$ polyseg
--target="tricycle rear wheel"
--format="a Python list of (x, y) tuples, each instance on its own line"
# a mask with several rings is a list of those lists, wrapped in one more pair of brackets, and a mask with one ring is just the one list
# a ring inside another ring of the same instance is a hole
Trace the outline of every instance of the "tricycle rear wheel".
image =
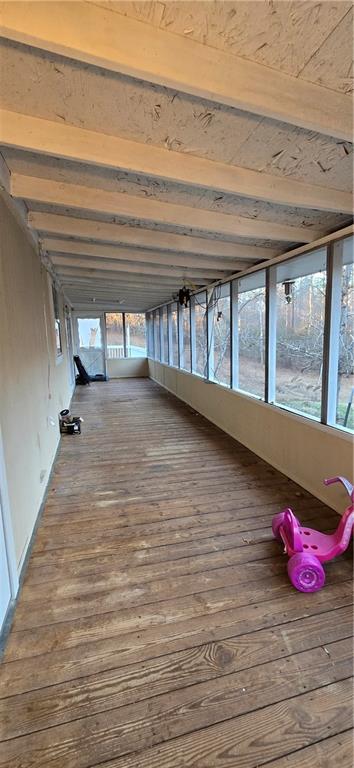
[(278, 540), (279, 542), (281, 539), (280, 532), (280, 527), (284, 522), (285, 514), (284, 512), (280, 512), (274, 516), (272, 522), (272, 530), (274, 538)]
[[(274, 516), (272, 522), (272, 531), (273, 535), (276, 540), (281, 541), (280, 530), (280, 526), (284, 524), (285, 516), (285, 511), (281, 511)], [(300, 527), (300, 523), (298, 519), (295, 517), (296, 522), (299, 527)]]

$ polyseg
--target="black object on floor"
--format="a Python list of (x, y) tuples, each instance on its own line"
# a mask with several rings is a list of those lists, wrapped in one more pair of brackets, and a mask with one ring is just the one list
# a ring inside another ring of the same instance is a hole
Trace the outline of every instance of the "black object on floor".
[(81, 417), (71, 416), (69, 409), (65, 409), (60, 412), (59, 417), (60, 432), (68, 434), (81, 434), (81, 423), (83, 420)]
[(106, 381), (107, 379), (104, 374), (96, 374), (92, 376), (88, 373), (79, 356), (75, 354), (74, 361), (76, 365), (78, 371), (78, 375), (76, 377), (76, 384), (85, 385), (89, 385), (90, 382), (97, 381)]
[(79, 356), (75, 355), (74, 357), (74, 361), (78, 371), (78, 375), (76, 377), (76, 384), (85, 385), (89, 385), (91, 378), (87, 371), (86, 370)]

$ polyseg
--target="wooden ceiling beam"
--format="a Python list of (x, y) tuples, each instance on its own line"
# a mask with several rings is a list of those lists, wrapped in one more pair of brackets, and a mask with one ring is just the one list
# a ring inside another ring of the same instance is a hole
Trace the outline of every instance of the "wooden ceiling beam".
[(199, 97), (218, 104), (222, 104), (348, 141), (352, 140), (352, 103), (348, 96), (245, 59), (189, 39), (185, 36), (176, 35), (87, 2), (66, 3), (62, 2), (41, 3), (15, 2), (2, 2), (0, 14), (0, 34), (4, 37), (83, 62)]
[(92, 305), (100, 303), (116, 303), (117, 305), (121, 304), (121, 308), (124, 312), (124, 306), (127, 302), (142, 303), (152, 303), (155, 301), (159, 301), (160, 297), (151, 297), (129, 294), (122, 290), (118, 295), (105, 294), (99, 295), (94, 291), (85, 294), (73, 293), (65, 289), (65, 292), (71, 300), (80, 302), (89, 301)]
[(162, 293), (170, 288), (173, 290), (177, 286), (168, 286), (159, 284), (145, 287), (143, 283), (130, 283), (123, 280), (118, 282), (101, 278), (91, 278), (86, 277), (82, 278), (77, 274), (71, 276), (56, 270), (56, 273), (61, 276), (61, 281), (74, 286), (92, 288), (92, 286), (103, 289), (110, 288), (116, 290), (122, 287), (127, 290), (131, 290), (148, 294), (155, 293)]
[(151, 306), (154, 306), (149, 302), (145, 302), (135, 301), (134, 299), (130, 299), (118, 305), (113, 300), (105, 301), (100, 301), (96, 303), (84, 301), (74, 300), (70, 297), (68, 297), (74, 311), (88, 313), (96, 307), (96, 311), (105, 312), (116, 312), (137, 313), (142, 313), (144, 314), (149, 311)]
[(93, 303), (96, 303), (100, 301), (107, 301), (119, 303), (122, 300), (123, 296), (125, 300), (131, 300), (143, 302), (151, 302), (158, 301), (162, 296), (149, 296), (138, 294), (130, 293), (123, 290), (120, 291), (115, 294), (108, 292), (104, 293), (104, 292), (99, 293), (94, 289), (88, 292), (73, 292), (65, 285), (65, 293), (71, 298), (82, 301), (89, 300)]
[(125, 172), (156, 178), (173, 183), (179, 183), (220, 193), (225, 193), (287, 206), (352, 214), (353, 203), (351, 193), (328, 188), (324, 188), (299, 181), (213, 161), (208, 159), (145, 144), (27, 115), (0, 109), (0, 144), (7, 147), (38, 153), (76, 162), (84, 163), (101, 168), (118, 169)]
[(99, 242), (107, 242), (166, 251), (176, 251), (180, 253), (199, 254), (207, 256), (230, 258), (240, 260), (258, 261), (276, 256), (279, 250), (257, 246), (252, 246), (195, 236), (183, 235), (137, 227), (126, 226), (113, 223), (86, 219), (37, 211), (29, 211), (27, 219), (30, 228), (41, 232), (59, 236), (67, 236), (82, 239), (90, 239)]
[(117, 288), (113, 288), (108, 286), (104, 287), (98, 286), (95, 284), (82, 285), (74, 284), (67, 282), (61, 283), (67, 287), (69, 287), (74, 292), (79, 293), (81, 292), (96, 296), (109, 294), (115, 296), (120, 292), (124, 291), (135, 296), (143, 296), (147, 297), (164, 295), (162, 291), (155, 291), (154, 293), (130, 288), (127, 289), (124, 285)]
[(198, 280), (202, 284), (208, 280), (214, 280), (223, 279), (224, 273), (217, 270), (206, 270), (200, 271), (193, 269), (185, 269), (174, 267), (165, 268), (156, 266), (141, 264), (125, 264), (121, 262), (117, 262), (92, 259), (93, 260), (78, 257), (74, 257), (55, 253), (55, 254), (49, 253), (50, 259), (54, 265), (80, 266), (87, 269), (88, 267), (98, 268), (103, 271), (118, 272), (126, 272), (131, 274), (164, 276), (169, 277), (175, 277), (182, 281), (188, 278), (194, 281)]
[(177, 288), (181, 287), (181, 282), (179, 277), (172, 277), (144, 275), (140, 277), (138, 274), (130, 275), (127, 273), (122, 273), (110, 272), (96, 268), (60, 265), (57, 265), (55, 271), (66, 277), (70, 278), (74, 277), (92, 280), (97, 280), (104, 279), (106, 282), (127, 285), (132, 284), (146, 287), (146, 289), (154, 288), (158, 287), (162, 290), (166, 288)]
[(210, 210), (163, 202), (155, 199), (133, 196), (121, 193), (30, 176), (12, 173), (10, 182), (11, 194), (14, 197), (68, 208), (91, 211), (95, 214), (118, 215), (136, 220), (156, 222), (162, 224), (229, 236), (245, 237), (255, 239), (307, 243), (319, 238), (322, 233), (309, 227), (295, 227), (282, 224), (232, 215)]
[(62, 276), (60, 278), (62, 285), (69, 286), (72, 290), (81, 291), (91, 291), (116, 293), (123, 290), (136, 295), (153, 296), (159, 296), (164, 295), (169, 292), (174, 292), (173, 289), (169, 289), (165, 287), (157, 286), (153, 289), (146, 289), (142, 286), (135, 286), (130, 284), (120, 283), (116, 284), (112, 283), (108, 284), (102, 281), (92, 280), (73, 280), (70, 277)]
[(121, 260), (135, 262), (157, 264), (168, 266), (181, 266), (181, 267), (213, 270), (214, 269), (230, 271), (240, 270), (247, 267), (247, 262), (240, 262), (218, 258), (205, 258), (202, 256), (181, 255), (177, 253), (164, 254), (144, 249), (138, 249), (77, 241), (65, 240), (45, 237), (40, 240), (43, 249), (49, 252), (63, 253), (67, 254), (111, 259), (117, 261)]

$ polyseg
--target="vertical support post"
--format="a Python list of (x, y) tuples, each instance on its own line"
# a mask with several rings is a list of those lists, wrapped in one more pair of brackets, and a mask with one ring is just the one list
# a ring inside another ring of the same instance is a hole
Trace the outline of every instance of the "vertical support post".
[(122, 317), (123, 337), (123, 346), (124, 358), (128, 357), (127, 356), (127, 351), (126, 334), (126, 330), (125, 313), (122, 313)]
[(154, 313), (153, 311), (151, 316), (152, 320), (152, 343), (153, 355), (152, 355), (154, 360), (157, 360), (156, 353), (156, 347), (157, 343), (156, 338), (156, 334), (155, 319), (156, 309)]
[(276, 382), (276, 293), (276, 267), (271, 267), (266, 270), (266, 319), (265, 323), (266, 329), (265, 352), (265, 402), (272, 403), (275, 401)]
[(144, 312), (145, 321), (146, 341), (146, 356), (149, 357), (149, 328), (148, 317), (148, 313)]
[(127, 357), (131, 357), (131, 353), (130, 334), (130, 325), (127, 321), (126, 314), (125, 316), (125, 331), (126, 343)]
[(158, 311), (159, 313), (159, 327), (160, 349), (160, 360), (163, 364), (164, 360), (164, 342), (163, 321), (163, 307), (160, 307)]
[(325, 308), (322, 383), (321, 423), (335, 425), (337, 416), (338, 378), (339, 348), (341, 313), (341, 293), (343, 249), (343, 241), (336, 243), (330, 243), (327, 247), (327, 278)]
[(153, 330), (152, 321), (152, 314), (147, 312), (145, 316), (146, 320), (147, 350), (147, 354), (149, 358), (153, 358), (153, 335), (152, 328)]
[(177, 309), (178, 331), (178, 364), (179, 368), (183, 368), (184, 362), (184, 355), (183, 332), (183, 309), (179, 302), (177, 304)]
[(237, 389), (239, 385), (239, 345), (238, 322), (238, 289), (239, 287), (238, 280), (234, 280), (231, 282), (230, 307), (231, 341), (231, 389)]
[(167, 307), (167, 315), (168, 333), (167, 331), (168, 339), (168, 363), (170, 367), (173, 363), (173, 351), (172, 344), (173, 346), (172, 325), (172, 306), (170, 303)]
[(190, 338), (191, 360), (191, 372), (193, 373), (195, 369), (196, 363), (196, 338), (195, 315), (195, 296), (192, 296), (190, 300)]
[(212, 288), (211, 291), (207, 290), (207, 380), (213, 380), (214, 364), (213, 332), (213, 317), (214, 313), (213, 306), (213, 301), (214, 291)]
[(103, 354), (104, 370), (104, 374), (107, 378), (107, 363), (108, 357), (107, 336), (106, 317), (106, 313), (102, 312), (100, 316), (100, 325), (102, 342)]

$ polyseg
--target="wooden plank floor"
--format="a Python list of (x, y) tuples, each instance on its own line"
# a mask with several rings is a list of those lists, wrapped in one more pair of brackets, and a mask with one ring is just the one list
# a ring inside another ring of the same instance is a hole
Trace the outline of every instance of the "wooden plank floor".
[(285, 505), (293, 505), (301, 519), (327, 531), (337, 525), (338, 517), (329, 509), (149, 380), (140, 379), (97, 384), (77, 391), (74, 410), (85, 418), (82, 437), (64, 437), (0, 672), (0, 768), (187, 768), (333, 768), (352, 768), (351, 714), (352, 702), (352, 606), (351, 561), (350, 553), (327, 565), (327, 585), (321, 592), (308, 595), (297, 593), (288, 582), (285, 558), (271, 536), (271, 516)]

